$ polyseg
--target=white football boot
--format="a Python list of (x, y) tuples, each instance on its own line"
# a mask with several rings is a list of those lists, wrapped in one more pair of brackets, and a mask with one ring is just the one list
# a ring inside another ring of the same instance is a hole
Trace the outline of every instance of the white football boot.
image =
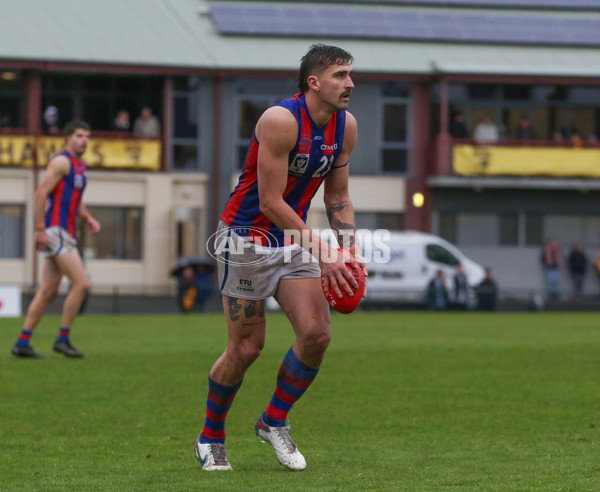
[(304, 457), (299, 451), (295, 442), (289, 435), (289, 425), (284, 427), (276, 427), (268, 426), (263, 420), (262, 414), (255, 425), (256, 435), (260, 437), (263, 442), (267, 442), (272, 445), (279, 461), (282, 465), (293, 471), (300, 471), (306, 469), (306, 462)]
[(198, 460), (201, 464), (203, 470), (210, 471), (220, 471), (233, 470), (229, 462), (228, 462), (226, 449), (224, 443), (201, 443), (197, 440), (194, 447), (195, 455)]

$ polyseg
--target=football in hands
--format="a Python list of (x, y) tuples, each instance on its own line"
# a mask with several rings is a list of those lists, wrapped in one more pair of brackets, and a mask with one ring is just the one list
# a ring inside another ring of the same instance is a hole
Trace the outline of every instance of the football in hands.
[(352, 312), (357, 308), (361, 301), (365, 286), (365, 280), (363, 270), (359, 265), (357, 269), (352, 268), (351, 263), (346, 263), (346, 266), (359, 286), (355, 290), (349, 283), (349, 285), (353, 292), (352, 296), (348, 295), (346, 291), (340, 287), (342, 298), (338, 298), (330, 283), (328, 291), (325, 288), (325, 282), (323, 274), (321, 277), (323, 291), (327, 301), (332, 308), (339, 313), (348, 314)]

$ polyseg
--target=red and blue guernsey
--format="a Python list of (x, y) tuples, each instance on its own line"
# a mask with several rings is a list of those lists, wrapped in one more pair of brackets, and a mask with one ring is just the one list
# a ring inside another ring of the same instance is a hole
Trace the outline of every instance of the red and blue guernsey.
[[(346, 111), (335, 112), (324, 127), (318, 127), (313, 121), (308, 111), (303, 94), (296, 94), (294, 98), (284, 100), (274, 104), (290, 110), (298, 122), (298, 133), (296, 145), (289, 155), (287, 184), (283, 196), (284, 200), (305, 223), (311, 201), (342, 149), (346, 115)], [(248, 228), (248, 236), (254, 240), (260, 240), (267, 236), (273, 239), (267, 246), (284, 246), (284, 236), (282, 231), (260, 211), (257, 176), (257, 161), (259, 142), (253, 133), (239, 182), (230, 196), (221, 219), (229, 226), (241, 230)], [(261, 235), (257, 230), (266, 233)]]
[(69, 174), (60, 180), (48, 197), (48, 203), (45, 218), (45, 224), (46, 228), (55, 226), (59, 226), (67, 230), (72, 237), (75, 237), (75, 222), (78, 212), (83, 192), (87, 182), (86, 170), (86, 166), (83, 160), (77, 159), (65, 150), (57, 155), (62, 155), (68, 158), (71, 164)]

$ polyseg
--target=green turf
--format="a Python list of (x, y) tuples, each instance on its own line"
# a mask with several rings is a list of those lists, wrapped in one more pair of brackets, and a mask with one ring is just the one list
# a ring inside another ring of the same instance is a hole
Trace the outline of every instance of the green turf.
[(234, 473), (203, 472), (193, 456), (192, 445), (202, 425), (209, 367), (224, 347), (225, 333), (220, 315), (162, 316), (81, 316), (73, 331), (73, 341), (87, 356), (82, 360), (69, 360), (50, 351), (59, 318), (44, 317), (31, 344), (47, 357), (42, 360), (18, 360), (8, 356), (22, 320), (0, 319), (0, 387), (0, 491), (355, 491), (428, 490), (503, 491), (600, 491), (600, 314), (359, 313), (333, 316), (333, 340), (316, 382), (291, 412), (292, 434), (309, 463), (306, 472), (290, 473), (278, 464), (271, 448), (254, 435), (252, 426), (270, 398), (279, 364), (293, 337), (284, 316), (270, 314), (267, 341), (263, 354), (249, 371), (228, 418), (228, 448)]

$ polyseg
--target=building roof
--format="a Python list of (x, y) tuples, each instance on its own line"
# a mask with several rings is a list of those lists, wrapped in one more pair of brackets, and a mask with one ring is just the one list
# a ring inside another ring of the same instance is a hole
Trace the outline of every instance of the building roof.
[(600, 16), (582, 12), (576, 15), (546, 11), (524, 12), (520, 11), (480, 9), (416, 8), (400, 8), (393, 6), (375, 8), (371, 5), (302, 4), (267, 4), (263, 2), (211, 2), (209, 6), (210, 14), (219, 33), (225, 35), (267, 36), (274, 35), (290, 37), (325, 36), (347, 39), (351, 32), (353, 38), (389, 40), (411, 40), (428, 42), (477, 43), (513, 45), (537, 45), (574, 47), (581, 46), (600, 47)]
[[(557, 46), (533, 42), (522, 46), (506, 41), (494, 42), (429, 39), (407, 36), (382, 39), (376, 36), (355, 37), (351, 29), (334, 37), (323, 37), (322, 33), (286, 35), (282, 19), (278, 20), (277, 32), (267, 35), (260, 33), (221, 32), (216, 12), (240, 2), (195, 0), (20, 0), (0, 0), (0, 67), (21, 66), (40, 64), (103, 64), (157, 68), (296, 72), (300, 59), (310, 44), (317, 42), (340, 45), (354, 54), (356, 72), (380, 74), (487, 74), (497, 75), (600, 77), (600, 47), (592, 43), (577, 46), (567, 43), (564, 31)], [(533, 11), (517, 6), (530, 4), (531, 0), (518, 0), (515, 9), (494, 8), (498, 2), (479, 0), (420, 0), (422, 1), (352, 2), (351, 8), (378, 15), (392, 10), (399, 15), (410, 16), (426, 8), (431, 15), (459, 15), (498, 16), (505, 15), (542, 18), (554, 24), (565, 18), (571, 26), (579, 18), (600, 25), (600, 0), (579, 0), (577, 10), (565, 12), (563, 0), (545, 0), (546, 8)], [(303, 7), (318, 15), (322, 8), (344, 10), (348, 8), (333, 0), (319, 3), (274, 1), (244, 2), (244, 7), (278, 9)], [(467, 8), (469, 3), (484, 4), (485, 8)]]

